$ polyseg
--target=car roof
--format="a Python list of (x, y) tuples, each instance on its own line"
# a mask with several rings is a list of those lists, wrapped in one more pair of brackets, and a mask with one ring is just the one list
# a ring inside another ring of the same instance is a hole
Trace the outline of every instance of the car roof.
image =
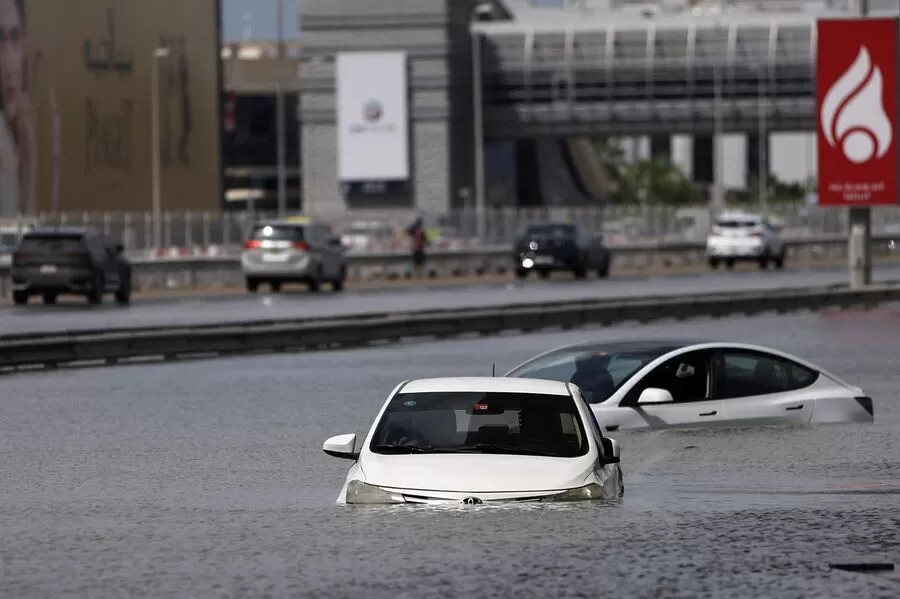
[(664, 353), (691, 346), (709, 343), (717, 343), (717, 340), (681, 338), (662, 338), (658, 339), (648, 338), (602, 341), (587, 341), (564, 346), (551, 350), (543, 355), (550, 355), (558, 353), (567, 353), (579, 351), (630, 352), (655, 351)]
[(95, 230), (91, 227), (79, 226), (42, 226), (28, 231), (23, 235), (28, 236), (46, 236), (59, 235), (63, 236), (82, 235)]
[(556, 381), (537, 379), (505, 377), (445, 377), (443, 378), (431, 378), (411, 380), (402, 387), (398, 394), (437, 392), (488, 392), (511, 393), (528, 393), (565, 396), (571, 396), (567, 383)]

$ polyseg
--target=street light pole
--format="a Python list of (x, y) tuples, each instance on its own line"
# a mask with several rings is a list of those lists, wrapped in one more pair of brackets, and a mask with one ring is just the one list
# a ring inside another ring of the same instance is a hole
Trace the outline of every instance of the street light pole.
[[(722, 80), (721, 66), (719, 62), (720, 56), (715, 56), (714, 61), (714, 109), (713, 146), (713, 208), (717, 211), (724, 208), (725, 202), (722, 172), (723, 168), (722, 143), (723, 122), (722, 101)], [(721, 23), (717, 17), (716, 24), (717, 29), (721, 27)]]
[(151, 57), (151, 95), (150, 99), (151, 107), (151, 177), (152, 199), (152, 228), (154, 249), (158, 250), (162, 247), (161, 230), (161, 182), (160, 155), (161, 151), (159, 113), (159, 61), (169, 55), (170, 49), (163, 47), (158, 47), (153, 50)]
[[(484, 143), (482, 83), (481, 34), (473, 30), (471, 34), (472, 42), (473, 95), (473, 105), (474, 161), (474, 173), (476, 236), (479, 243), (484, 242), (486, 233), (485, 179), (484, 164)], [(478, 11), (478, 5), (474, 10)]]
[[(848, 241), (849, 275), (850, 287), (857, 288), (866, 286), (872, 283), (871, 239), (871, 207), (849, 207), (849, 222), (850, 228)], [(858, 0), (859, 17), (868, 17), (868, 0)]]
[(758, 168), (758, 179), (757, 183), (760, 208), (764, 215), (768, 213), (768, 178), (767, 157), (768, 149), (767, 126), (767, 117), (766, 90), (765, 81), (763, 75), (768, 73), (761, 68), (759, 69), (758, 98), (759, 111), (758, 120), (758, 146), (757, 150)]
[(276, 125), (277, 147), (277, 202), (279, 218), (284, 218), (287, 209), (286, 190), (286, 174), (285, 170), (286, 152), (286, 132), (285, 103), (283, 85), (283, 66), (285, 54), (283, 23), (284, 19), (284, 0), (277, 0), (277, 53), (276, 76)]

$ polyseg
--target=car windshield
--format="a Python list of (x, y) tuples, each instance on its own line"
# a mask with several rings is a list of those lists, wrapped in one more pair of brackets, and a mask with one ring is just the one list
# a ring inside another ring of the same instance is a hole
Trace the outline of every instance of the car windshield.
[(36, 254), (51, 254), (53, 255), (78, 252), (84, 252), (84, 247), (81, 237), (77, 235), (28, 235), (23, 238), (21, 243), (18, 248), (19, 253)]
[(525, 237), (536, 238), (543, 238), (566, 239), (573, 237), (575, 234), (575, 227), (572, 225), (534, 225), (527, 227), (525, 233)]
[(574, 383), (580, 388), (587, 403), (599, 403), (608, 398), (644, 366), (667, 352), (669, 348), (655, 348), (651, 349), (628, 351), (604, 351), (600, 349), (578, 349), (556, 352), (537, 358), (522, 365), (505, 375), (513, 377), (543, 379)]
[(378, 425), (370, 445), (371, 451), (382, 454), (429, 453), (479, 453), (544, 456), (566, 458), (584, 455), (590, 450), (585, 430), (573, 398), (569, 396), (499, 392), (428, 392), (398, 394), (392, 399)]
[(294, 225), (260, 225), (255, 227), (249, 239), (264, 241), (268, 240), (273, 241), (303, 241), (304, 239), (302, 227)]
[(4, 232), (0, 234), (0, 251), (9, 252), (13, 250), (16, 246), (18, 242), (19, 238), (18, 233), (10, 233)]

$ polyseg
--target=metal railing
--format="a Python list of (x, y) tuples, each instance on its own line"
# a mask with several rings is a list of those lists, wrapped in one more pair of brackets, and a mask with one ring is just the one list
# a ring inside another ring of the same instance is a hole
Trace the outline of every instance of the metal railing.
[[(134, 256), (221, 255), (232, 253), (240, 248), (255, 221), (275, 216), (264, 213), (232, 212), (163, 212), (162, 248), (153, 248), (153, 219), (151, 213), (104, 213), (80, 212), (42, 215), (6, 222), (5, 227), (13, 227), (17, 221), (22, 228), (33, 224), (93, 226), (124, 245)], [(501, 208), (488, 210), (486, 216), (486, 244), (510, 244), (525, 225), (550, 221), (577, 223), (594, 232), (604, 234), (608, 243), (681, 242), (698, 242), (705, 239), (712, 221), (708, 208), (704, 206), (675, 207), (650, 203), (642, 206)], [(375, 251), (405, 251), (410, 245), (404, 230), (418, 214), (423, 214), (435, 250), (470, 248), (475, 245), (476, 211), (461, 209), (446, 213), (422, 213), (411, 210), (349, 211), (339, 218), (322, 221), (337, 235), (342, 235), (348, 248), (356, 252)], [(768, 214), (782, 225), (785, 237), (799, 238), (827, 235), (842, 235), (848, 232), (846, 211), (821, 208), (800, 203), (779, 204), (772, 202)], [(900, 210), (893, 207), (873, 208), (873, 234), (900, 234)]]

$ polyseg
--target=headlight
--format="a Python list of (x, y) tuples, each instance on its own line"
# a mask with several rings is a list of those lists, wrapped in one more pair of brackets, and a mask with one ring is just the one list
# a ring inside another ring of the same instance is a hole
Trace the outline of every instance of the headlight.
[(388, 492), (376, 486), (366, 484), (357, 480), (353, 480), (348, 483), (346, 495), (346, 502), (349, 504), (381, 504), (406, 503), (402, 495)]
[(603, 487), (595, 483), (550, 496), (544, 498), (543, 501), (578, 501), (603, 499), (607, 498), (607, 494)]

